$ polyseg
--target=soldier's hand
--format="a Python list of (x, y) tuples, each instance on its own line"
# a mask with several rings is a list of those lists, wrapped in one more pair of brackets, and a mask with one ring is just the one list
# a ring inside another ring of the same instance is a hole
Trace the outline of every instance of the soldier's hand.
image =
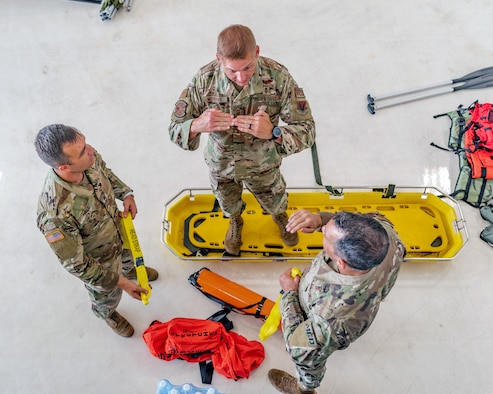
[(239, 131), (251, 134), (258, 138), (265, 139), (269, 139), (272, 137), (272, 133), (273, 125), (270, 120), (269, 115), (263, 110), (261, 109), (253, 115), (239, 115), (233, 120), (233, 124), (237, 127)]
[(214, 108), (210, 108), (205, 111), (197, 118), (194, 119), (191, 125), (190, 132), (190, 139), (195, 137), (199, 133), (207, 133), (228, 130), (233, 126), (233, 122), (234, 116), (231, 114), (223, 112), (218, 109)]
[(290, 268), (283, 272), (279, 278), (279, 282), (284, 292), (293, 291), (298, 291), (299, 281), (300, 283), (300, 277), (298, 276), (292, 277), (291, 272), (291, 268)]
[(302, 209), (293, 213), (288, 219), (288, 222), (286, 226), (287, 231), (294, 233), (297, 231), (304, 233), (312, 233), (318, 228), (322, 226), (322, 219), (320, 215), (316, 214), (304, 209)]
[(137, 207), (133, 195), (128, 195), (123, 202), (123, 209), (124, 207), (123, 216), (127, 218), (128, 213), (130, 213), (132, 217), (132, 219), (134, 219), (137, 213)]
[(139, 300), (141, 300), (141, 293), (143, 293), (147, 294), (148, 292), (147, 290), (139, 286), (139, 285), (132, 281), (122, 276), (120, 276), (117, 286), (121, 288), (133, 298)]

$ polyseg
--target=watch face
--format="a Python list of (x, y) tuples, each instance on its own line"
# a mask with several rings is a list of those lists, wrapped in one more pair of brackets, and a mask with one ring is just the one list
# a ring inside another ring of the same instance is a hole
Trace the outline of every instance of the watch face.
[(274, 127), (273, 131), (272, 132), (272, 133), (275, 138), (279, 138), (282, 134), (282, 132), (280, 128), (278, 127)]

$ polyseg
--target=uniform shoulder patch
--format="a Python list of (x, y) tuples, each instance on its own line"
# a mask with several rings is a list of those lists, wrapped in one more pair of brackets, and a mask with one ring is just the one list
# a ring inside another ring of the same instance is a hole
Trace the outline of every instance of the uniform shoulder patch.
[(297, 119), (307, 119), (311, 117), (311, 112), (306, 98), (303, 89), (297, 86), (294, 86), (291, 91), (292, 102), (292, 106), (294, 110), (294, 114)]
[(299, 87), (296, 87), (295, 90), (295, 94), (297, 98), (305, 98), (305, 95), (303, 89)]
[(298, 347), (311, 348), (317, 347), (317, 341), (313, 326), (311, 321), (305, 321), (296, 328), (291, 337), (289, 341), (290, 346)]
[(77, 240), (68, 234), (63, 232), (63, 230), (57, 228), (45, 234), (45, 237), (49, 244), (51, 248), (55, 253), (61, 260), (65, 260), (73, 257), (77, 252), (78, 244)]
[(45, 237), (48, 242), (48, 243), (52, 244), (60, 241), (64, 239), (66, 237), (65, 236), (61, 230), (57, 229), (56, 230), (50, 231), (51, 232), (45, 234)]
[(306, 113), (307, 109), (307, 102), (303, 100), (304, 101), (298, 100), (297, 105), (297, 110), (302, 114)]
[(187, 109), (188, 105), (186, 101), (184, 100), (178, 100), (175, 105), (174, 114), (177, 118), (183, 118), (186, 114)]

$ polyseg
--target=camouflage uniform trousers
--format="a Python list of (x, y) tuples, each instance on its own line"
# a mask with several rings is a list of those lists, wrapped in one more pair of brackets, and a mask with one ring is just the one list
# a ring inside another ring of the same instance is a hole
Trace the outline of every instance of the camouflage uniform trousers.
[(308, 366), (305, 364), (296, 364), (296, 372), (298, 380), (305, 389), (314, 389), (320, 386), (326, 370), (326, 359), (322, 362), (317, 364), (313, 362)]
[(235, 217), (240, 216), (244, 208), (244, 204), (241, 197), (243, 189), (243, 185), (254, 195), (261, 206), (266, 212), (272, 215), (277, 215), (285, 212), (288, 205), (285, 180), (277, 167), (259, 174), (250, 174), (244, 177), (221, 177), (212, 171), (210, 173), (210, 181), (212, 190), (223, 212), (226, 217)]
[[(86, 284), (85, 286), (88, 291), (92, 310), (95, 315), (100, 318), (105, 319), (115, 311), (122, 297), (122, 288), (116, 287), (112, 290), (106, 290)], [(124, 276), (134, 268), (134, 264), (132, 255), (130, 249), (123, 249), (122, 254), (117, 255), (114, 259), (108, 262), (104, 263), (105, 267)]]

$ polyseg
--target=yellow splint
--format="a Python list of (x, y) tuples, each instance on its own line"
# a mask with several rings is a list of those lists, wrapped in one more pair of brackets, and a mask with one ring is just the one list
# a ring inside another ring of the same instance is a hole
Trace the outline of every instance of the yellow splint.
[(124, 244), (123, 243), (124, 248), (131, 250), (136, 271), (137, 281), (139, 286), (147, 290), (147, 294), (141, 292), (141, 299), (144, 305), (148, 304), (152, 291), (148, 281), (147, 272), (144, 263), (143, 255), (140, 246), (136, 232), (134, 227), (132, 218), (130, 213), (124, 218), (122, 214), (122, 229)]
[[(338, 195), (328, 192), (325, 188), (309, 189), (288, 189), (288, 216), (297, 210), (306, 209), (312, 212), (329, 211), (329, 212), (348, 211), (365, 213), (377, 211), (386, 216), (393, 224), (407, 248), (406, 260), (432, 261), (453, 259), (465, 245), (469, 239), (464, 219), (459, 205), (455, 200), (436, 189), (431, 187), (419, 188), (390, 188), (336, 188)], [(297, 261), (310, 260), (322, 250), (322, 235), (319, 231), (311, 234), (299, 233), (299, 244), (290, 247), (283, 244), (277, 225), (273, 221), (271, 215), (264, 212), (252, 194), (248, 192), (242, 193), (246, 207), (242, 215), (244, 222), (242, 233), (241, 257), (224, 256), (224, 239), (230, 220), (224, 217), (211, 191), (207, 189), (188, 189), (181, 192), (165, 205), (163, 214), (162, 241), (179, 258), (187, 260), (284, 260)]]
[[(282, 297), (282, 290), (277, 299), (268, 316), (265, 321), (261, 327), (259, 332), (258, 337), (263, 341), (269, 337), (276, 332), (279, 327), (281, 323), (282, 318), (279, 305)], [(298, 268), (294, 267), (291, 271), (291, 275), (294, 279), (297, 276), (301, 277), (303, 272)]]

